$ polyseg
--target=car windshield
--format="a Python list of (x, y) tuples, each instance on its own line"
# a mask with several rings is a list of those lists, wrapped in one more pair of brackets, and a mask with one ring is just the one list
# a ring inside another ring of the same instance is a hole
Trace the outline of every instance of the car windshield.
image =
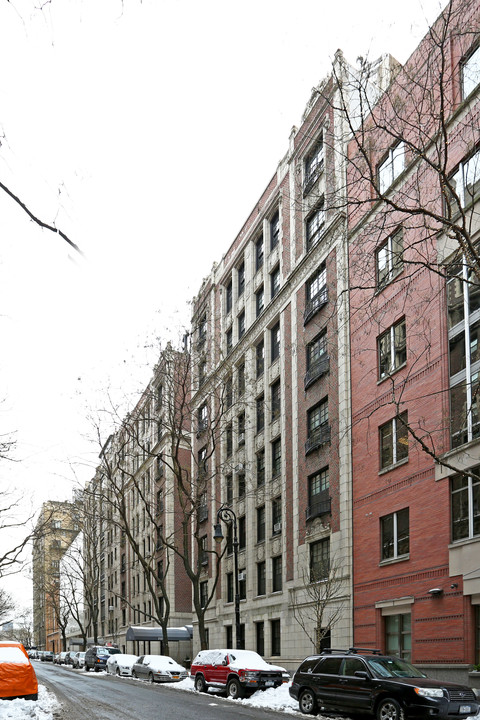
[(366, 658), (369, 666), (375, 676), (380, 677), (426, 677), (426, 675), (409, 663), (399, 658), (391, 657), (385, 657), (381, 658), (375, 657), (370, 658)]

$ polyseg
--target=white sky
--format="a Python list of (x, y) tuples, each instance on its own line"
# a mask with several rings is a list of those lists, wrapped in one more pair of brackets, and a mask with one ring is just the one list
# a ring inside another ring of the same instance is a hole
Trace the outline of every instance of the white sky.
[(44, 222), (55, 223), (85, 251), (85, 261), (67, 248), (63, 240), (36, 226), (0, 191), (0, 399), (0, 432), (16, 431), (18, 464), (1, 464), (0, 485), (23, 489), (36, 507), (46, 499), (70, 499), (73, 477), (70, 464), (84, 463), (77, 472), (84, 481), (92, 475), (86, 464), (93, 459), (85, 410), (105, 406), (104, 390), (111, 386), (131, 391), (150, 376), (145, 364), (153, 362), (152, 338), (178, 338), (189, 319), (188, 303), (215, 261), (226, 251), (287, 150), (290, 128), (299, 123), (312, 88), (328, 73), (331, 59), (339, 46), (353, 64), (359, 55), (374, 57), (388, 51), (403, 63), (440, 10), (439, 0), (403, 0), (402, 4), (373, 0), (328, 3), (317, 0), (201, 0), (37, 0), (34, 10), (34, 0), (0, 0), (0, 129), (4, 136), (0, 149), (0, 177)]

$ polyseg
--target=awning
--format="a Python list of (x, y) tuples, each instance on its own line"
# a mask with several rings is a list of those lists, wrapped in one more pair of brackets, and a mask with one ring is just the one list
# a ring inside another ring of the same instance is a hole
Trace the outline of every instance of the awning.
[[(127, 629), (126, 640), (129, 641), (163, 641), (163, 632), (161, 627), (131, 626)], [(167, 629), (168, 640), (171, 641), (191, 640), (193, 636), (193, 625), (186, 625), (186, 626)]]

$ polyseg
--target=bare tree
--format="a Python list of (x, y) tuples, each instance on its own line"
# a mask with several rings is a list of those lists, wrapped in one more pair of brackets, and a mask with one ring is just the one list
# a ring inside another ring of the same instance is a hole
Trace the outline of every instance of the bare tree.
[(10, 618), (11, 614), (15, 609), (15, 604), (12, 597), (4, 589), (0, 589), (0, 624), (5, 623)]

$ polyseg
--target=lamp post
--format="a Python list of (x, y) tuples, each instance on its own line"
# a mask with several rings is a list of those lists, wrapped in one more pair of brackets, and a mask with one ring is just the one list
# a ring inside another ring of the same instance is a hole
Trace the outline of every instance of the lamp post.
[(235, 620), (236, 648), (240, 650), (240, 603), (238, 569), (238, 551), (237, 518), (235, 512), (229, 507), (223, 504), (217, 512), (217, 522), (214, 527), (214, 539), (217, 543), (221, 543), (224, 538), (221, 525), (221, 521), (227, 523), (231, 522), (233, 527), (233, 542), (232, 542), (234, 558), (234, 583), (235, 595), (234, 599), (235, 615)]

